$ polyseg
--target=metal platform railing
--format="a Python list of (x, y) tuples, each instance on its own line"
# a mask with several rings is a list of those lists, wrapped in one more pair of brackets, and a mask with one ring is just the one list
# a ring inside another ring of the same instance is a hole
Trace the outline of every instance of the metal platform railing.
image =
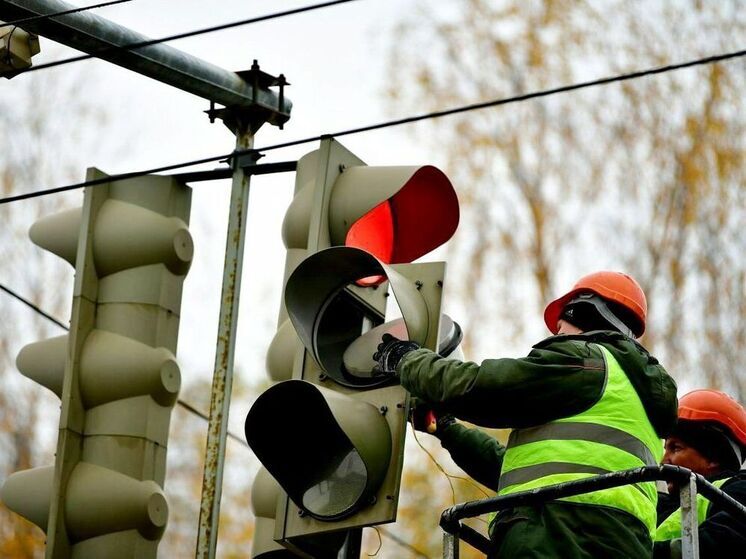
[(458, 559), (460, 539), (487, 555), (491, 545), (490, 539), (460, 521), (517, 506), (530, 506), (548, 501), (615, 487), (642, 482), (663, 481), (676, 481), (681, 485), (680, 500), (682, 519), (682, 559), (699, 559), (698, 547), (697, 492), (746, 523), (746, 507), (697, 474), (686, 468), (668, 465), (644, 467), (610, 473), (503, 496), (462, 503), (445, 510), (441, 516), (440, 525), (444, 532), (443, 559)]

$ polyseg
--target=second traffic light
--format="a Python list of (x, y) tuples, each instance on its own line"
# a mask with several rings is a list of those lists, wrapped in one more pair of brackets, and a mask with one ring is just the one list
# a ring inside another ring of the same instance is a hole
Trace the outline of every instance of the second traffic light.
[[(247, 442), (290, 498), (277, 508), (286, 515), (277, 538), (292, 544), (304, 536), (390, 522), (396, 518), (409, 400), (405, 390), (389, 378), (375, 374), (372, 355), (384, 332), (394, 333), (445, 354), (454, 350), (460, 340), (460, 329), (440, 312), (444, 263), (385, 265), (363, 250), (345, 247), (333, 247), (314, 254), (300, 264), (288, 280), (285, 294), (289, 316), (304, 346), (302, 378), (280, 382), (260, 395), (246, 418)], [(365, 320), (372, 326), (377, 315), (351, 292), (359, 278), (382, 276), (398, 304), (403, 317), (365, 330)]]
[[(459, 333), (449, 320), (447, 328), (441, 328), (441, 300), (445, 268), (444, 263), (408, 264), (450, 239), (458, 223), (458, 202), (450, 180), (434, 167), (369, 167), (333, 139), (325, 139), (318, 150), (304, 156), (298, 163), (295, 196), (283, 223), (283, 238), (288, 251), (285, 270), (285, 296), (267, 361), (270, 377), (278, 382), (259, 397), (246, 418), (246, 439), (283, 491), (276, 506), (274, 538), (306, 558), (315, 554), (308, 551), (310, 538), (395, 520), (396, 516), (408, 410), (408, 395), (399, 385), (373, 373), (373, 353), (382, 333), (388, 331), (411, 338), (432, 349), (452, 348)], [(393, 294), (404, 318), (386, 323), (388, 294)]]
[[(163, 489), (171, 411), (177, 399), (182, 378), (175, 358), (183, 281), (193, 258), (193, 243), (188, 229), (191, 189), (171, 177), (147, 176), (106, 183), (86, 189), (84, 207), (40, 219), (30, 230), (31, 240), (75, 265), (75, 278), (69, 335), (30, 344), (21, 350), (16, 363), (23, 374), (53, 391), (62, 399), (55, 465), (13, 473), (2, 486), (2, 498), (7, 506), (38, 525), (47, 534), (47, 558), (154, 558), (168, 519), (168, 507)], [(104, 178), (104, 174), (92, 169), (88, 179)]]

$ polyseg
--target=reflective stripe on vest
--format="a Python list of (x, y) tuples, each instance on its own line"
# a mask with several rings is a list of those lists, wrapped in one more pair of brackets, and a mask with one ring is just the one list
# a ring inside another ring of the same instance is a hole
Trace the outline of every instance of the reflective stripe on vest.
[[(681, 537), (682, 525), (681, 510), (679, 507), (659, 525), (655, 535), (655, 541), (665, 541), (675, 539)], [(698, 526), (702, 524), (706, 518), (710, 508), (711, 502), (698, 493), (696, 498), (697, 508), (697, 520)], [(715, 487), (720, 488), (730, 477), (712, 482)]]
[[(593, 344), (600, 349), (604, 359), (606, 374), (605, 384), (600, 399), (589, 409), (576, 415), (531, 428), (514, 430), (509, 438), (501, 471), (498, 496), (547, 486), (610, 472), (645, 466), (658, 465), (663, 455), (663, 445), (651, 425), (639, 396), (619, 364), (610, 352), (602, 346)], [(657, 494), (654, 482), (645, 482), (559, 499), (570, 502), (611, 507), (625, 511), (637, 518), (648, 528), (652, 538), (656, 530), (656, 514)]]

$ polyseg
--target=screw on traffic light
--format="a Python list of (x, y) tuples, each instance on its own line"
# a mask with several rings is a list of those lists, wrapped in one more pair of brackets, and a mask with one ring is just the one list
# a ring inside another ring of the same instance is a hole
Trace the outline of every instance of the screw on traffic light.
[[(62, 400), (55, 465), (14, 473), (3, 484), (1, 496), (7, 506), (44, 529), (47, 535), (47, 558), (154, 558), (169, 515), (163, 488), (170, 417), (180, 389), (180, 372), (175, 357), (183, 281), (193, 258), (193, 243), (187, 227), (192, 193), (186, 185), (171, 177), (146, 176), (102, 184), (86, 190), (83, 207), (44, 218), (33, 225), (29, 234), (35, 243), (69, 261), (76, 268), (69, 335), (31, 344), (21, 350), (16, 363), (23, 374), (55, 392)], [(90, 170), (88, 180), (106, 177), (100, 171)]]
[[(304, 557), (317, 557), (307, 549), (311, 538), (393, 521), (396, 517), (409, 402), (407, 392), (391, 380), (374, 374), (372, 355), (384, 332), (406, 337), (434, 350), (454, 349), (461, 335), (450, 319), (441, 320), (441, 302), (445, 263), (409, 263), (446, 242), (458, 225), (458, 201), (449, 179), (434, 167), (370, 167), (330, 137), (298, 162), (295, 195), (283, 222), (283, 238), (288, 251), (285, 270), (285, 295), (277, 331), (267, 358), (271, 378), (279, 382), (260, 395), (246, 418), (246, 440), (282, 489), (276, 508), (274, 539)], [(388, 294), (393, 295), (403, 318), (386, 322)]]

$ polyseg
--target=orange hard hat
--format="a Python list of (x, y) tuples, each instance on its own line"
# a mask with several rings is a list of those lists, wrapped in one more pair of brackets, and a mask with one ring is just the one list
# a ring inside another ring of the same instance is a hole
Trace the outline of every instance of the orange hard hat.
[(688, 393), (679, 399), (678, 420), (710, 422), (719, 424), (737, 440), (741, 445), (746, 446), (746, 409), (730, 396), (720, 391), (708, 389), (699, 389)]
[(628, 325), (636, 337), (640, 337), (645, 331), (647, 308), (647, 303), (645, 295), (639, 284), (631, 277), (624, 273), (608, 271), (601, 271), (584, 276), (573, 286), (572, 290), (547, 305), (544, 314), (545, 323), (551, 332), (556, 334), (558, 330), (557, 324), (563, 310), (568, 303), (582, 293), (594, 293), (606, 301), (618, 304), (629, 311), (629, 315), (635, 323)]

